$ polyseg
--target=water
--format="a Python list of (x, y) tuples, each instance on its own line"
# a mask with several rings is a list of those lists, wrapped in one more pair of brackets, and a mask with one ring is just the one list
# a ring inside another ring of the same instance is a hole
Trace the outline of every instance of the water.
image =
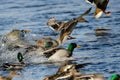
[[(74, 52), (73, 57), (77, 57), (77, 60), (72, 62), (81, 63), (88, 63), (90, 64), (84, 67), (85, 68), (80, 69), (80, 71), (87, 74), (88, 73), (99, 73), (103, 75), (108, 80), (112, 74), (118, 73), (120, 74), (120, 45), (120, 27), (119, 29), (120, 23), (120, 4), (119, 6), (120, 1), (118, 0), (110, 0), (107, 10), (108, 10), (112, 12), (112, 14), (109, 18), (104, 15), (99, 19), (94, 19), (93, 17), (95, 6), (92, 6), (92, 8), (92, 10), (89, 15), (85, 16), (85, 19), (89, 21), (89, 23), (79, 23), (71, 34), (76, 37), (76, 39), (70, 40), (65, 43), (64, 47), (68, 47), (66, 46), (71, 42), (76, 42), (80, 45), (83, 46), (79, 49), (75, 49)], [(88, 4), (83, 1), (85, 0), (1, 0), (0, 3), (0, 34), (1, 36), (7, 33), (13, 29), (31, 29), (31, 33), (27, 36), (31, 35), (33, 37), (29, 37), (32, 39), (37, 36), (41, 37), (45, 36), (49, 36), (55, 38), (57, 38), (57, 34), (60, 32), (56, 33), (52, 31), (52, 30), (47, 27), (46, 23), (49, 18), (54, 16), (57, 19), (63, 21), (76, 17), (83, 13), (89, 8), (91, 7), (91, 5)], [(55, 73), (60, 66), (59, 64), (53, 64), (45, 63), (43, 64), (39, 62), (41, 59), (34, 58), (34, 61), (38, 61), (38, 63), (36, 64), (26, 66), (23, 70), (19, 71), (23, 74), (20, 76), (14, 77), (14, 79), (12, 80), (42, 80), (46, 77)], [(110, 35), (101, 38), (97, 38), (94, 30), (97, 28), (102, 28), (100, 27), (110, 29), (109, 33)], [(0, 58), (1, 64), (4, 60), (6, 61), (15, 56), (14, 54), (18, 52), (17, 51), (10, 54), (7, 53), (11, 53), (8, 51), (2, 51), (2, 48), (1, 50), (1, 54), (2, 54)], [(9, 71), (4, 71), (0, 69), (0, 74), (3, 75), (7, 75)], [(5, 52), (4, 55), (2, 53)]]

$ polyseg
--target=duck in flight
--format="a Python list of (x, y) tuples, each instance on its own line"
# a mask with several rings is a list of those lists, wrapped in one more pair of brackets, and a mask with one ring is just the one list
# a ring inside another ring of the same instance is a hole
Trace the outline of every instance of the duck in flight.
[(96, 9), (94, 13), (94, 17), (97, 18), (99, 18), (102, 14), (103, 12), (106, 16), (110, 16), (111, 14), (111, 12), (110, 11), (106, 11), (106, 10), (109, 0), (84, 0), (88, 3), (97, 5), (96, 6)]
[(77, 24), (79, 22), (89, 22), (82, 17), (86, 15), (91, 11), (91, 9), (90, 7), (87, 11), (78, 17), (76, 18), (74, 18), (68, 21), (60, 22), (58, 21), (53, 17), (48, 20), (47, 25), (54, 31), (61, 31), (59, 36), (58, 37), (57, 42), (58, 40), (59, 44), (64, 44), (67, 39), (69, 39), (67, 38), (71, 39), (75, 38), (71, 36), (70, 35)]

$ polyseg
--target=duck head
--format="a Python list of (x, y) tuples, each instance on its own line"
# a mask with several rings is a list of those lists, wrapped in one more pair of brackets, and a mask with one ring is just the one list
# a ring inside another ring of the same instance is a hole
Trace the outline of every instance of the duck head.
[(70, 43), (68, 47), (68, 50), (72, 52), (74, 49), (75, 48), (80, 48), (80, 46), (75, 43)]
[(52, 17), (48, 20), (47, 24), (49, 27), (50, 28), (54, 31), (58, 31), (58, 30), (60, 26), (60, 23), (62, 22), (58, 22), (54, 17)]
[(111, 78), (110, 80), (120, 80), (120, 75), (118, 74), (114, 74)]
[(47, 25), (50, 26), (57, 24), (55, 23), (56, 21), (57, 20), (53, 17), (52, 17), (48, 20)]
[(24, 64), (23, 59), (24, 59), (22, 53), (19, 52), (17, 56), (18, 61), (22, 64)]
[(30, 30), (20, 30), (20, 37), (24, 37), (25, 35), (25, 34), (30, 32)]
[(57, 41), (51, 38), (44, 38), (40, 40), (38, 39), (39, 40), (35, 40), (37, 48), (38, 47), (44, 47), (44, 48), (57, 47), (59, 45)]
[(24, 34), (25, 33), (29, 33), (31, 31), (29, 30), (20, 30), (14, 29), (16, 30), (12, 30), (10, 33), (16, 34), (23, 33)]
[(49, 48), (53, 46), (53, 43), (51, 42), (46, 42), (45, 44), (45, 48)]

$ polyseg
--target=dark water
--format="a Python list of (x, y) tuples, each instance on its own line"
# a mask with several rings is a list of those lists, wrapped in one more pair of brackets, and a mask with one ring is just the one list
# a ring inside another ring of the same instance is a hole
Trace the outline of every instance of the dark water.
[[(111, 11), (112, 15), (109, 17), (105, 17), (104, 13), (100, 19), (94, 19), (93, 15), (94, 13), (93, 12), (95, 8), (95, 6), (93, 6), (92, 10), (89, 15), (85, 16), (85, 19), (89, 21), (89, 23), (79, 23), (71, 34), (76, 37), (76, 39), (70, 40), (65, 43), (64, 47), (65, 47), (71, 42), (76, 42), (80, 45), (83, 46), (79, 49), (75, 49), (74, 52), (73, 57), (77, 57), (77, 60), (72, 62), (81, 63), (88, 63), (90, 64), (84, 67), (85, 68), (80, 69), (80, 71), (87, 74), (88, 73), (99, 73), (103, 75), (107, 79), (105, 80), (109, 80), (109, 78), (112, 74), (119, 73), (120, 75), (120, 24), (120, 0), (110, 0), (107, 10)], [(89, 8), (92, 6), (88, 4), (83, 1), (85, 0), (1, 0), (0, 3), (0, 35), (4, 35), (5, 34), (13, 29), (30, 29), (31, 31), (30, 35), (35, 36), (50, 36), (56, 38), (58, 33), (53, 32), (52, 30), (47, 27), (46, 23), (49, 18), (53, 16), (59, 20), (65, 21), (78, 16), (83, 13)], [(26, 66), (24, 70), (21, 70), (22, 76), (15, 77), (13, 80), (42, 80), (47, 76), (51, 75), (55, 73), (59, 67), (59, 65), (51, 64), (33, 64), (35, 65)], [(110, 29), (109, 34), (111, 35), (107, 35), (103, 37), (98, 38), (95, 34), (95, 29), (97, 28), (105, 28)], [(0, 74), (5, 75), (9, 72), (0, 70)], [(0, 57), (1, 60), (6, 56), (8, 55), (6, 53), (5, 55)], [(40, 57), (37, 61), (41, 60), (41, 58)]]

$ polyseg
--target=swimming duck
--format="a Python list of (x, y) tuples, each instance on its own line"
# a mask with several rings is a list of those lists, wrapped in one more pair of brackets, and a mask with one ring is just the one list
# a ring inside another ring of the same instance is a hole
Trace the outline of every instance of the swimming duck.
[(94, 4), (96, 5), (96, 9), (94, 13), (94, 17), (97, 18), (98, 18), (103, 14), (101, 13), (105, 13), (106, 16), (110, 16), (111, 14), (111, 12), (109, 11), (107, 12), (105, 11), (107, 7), (109, 0), (84, 0), (89, 3)]
[[(74, 37), (70, 36), (70, 35), (77, 24), (79, 22), (89, 22), (87, 21), (82, 17), (84, 16), (90, 12), (91, 10), (91, 9), (90, 7), (87, 11), (80, 16), (76, 18), (74, 18), (66, 22), (63, 22), (61, 26), (60, 24), (58, 27), (58, 31), (59, 30), (61, 30), (60, 34), (57, 39), (57, 40), (59, 43), (60, 44), (64, 44), (67, 39), (69, 38), (70, 39), (74, 39)], [(64, 24), (64, 25), (63, 26), (63, 24)], [(51, 25), (51, 27), (52, 27), (52, 26)], [(61, 29), (59, 29), (59, 28), (60, 28)]]
[(11, 71), (8, 76), (0, 76), (0, 80), (12, 80), (13, 77), (21, 74), (19, 73), (18, 73), (15, 71)]
[(70, 43), (68, 47), (68, 49), (58, 47), (47, 50), (42, 53), (45, 54), (48, 58), (49, 56), (48, 60), (51, 61), (62, 61), (71, 59), (71, 57), (73, 53), (74, 48), (80, 48), (80, 46), (75, 43)]
[(23, 55), (20, 53), (18, 53), (17, 58), (19, 62), (20, 63), (4, 63), (2, 66), (4, 71), (5, 70), (14, 70), (23, 69), (25, 65), (23, 61)]
[(120, 75), (119, 74), (115, 74), (109, 79), (112, 80), (120, 80)]
[[(63, 66), (59, 69), (55, 75), (45, 78), (44, 80), (104, 80), (104, 77), (102, 75), (98, 74), (83, 74), (81, 73), (76, 69), (80, 68), (81, 68), (81, 67), (74, 65), (66, 65), (64, 66)], [(83, 67), (83, 66), (82, 65), (82, 67)]]
[(7, 34), (3, 36), (3, 37), (2, 41), (5, 46), (5, 44), (9, 47), (7, 48), (21, 47), (28, 47), (26, 43), (23, 41), (25, 37), (25, 34), (31, 31), (29, 30), (20, 30), (14, 29), (16, 30), (13, 30)]

